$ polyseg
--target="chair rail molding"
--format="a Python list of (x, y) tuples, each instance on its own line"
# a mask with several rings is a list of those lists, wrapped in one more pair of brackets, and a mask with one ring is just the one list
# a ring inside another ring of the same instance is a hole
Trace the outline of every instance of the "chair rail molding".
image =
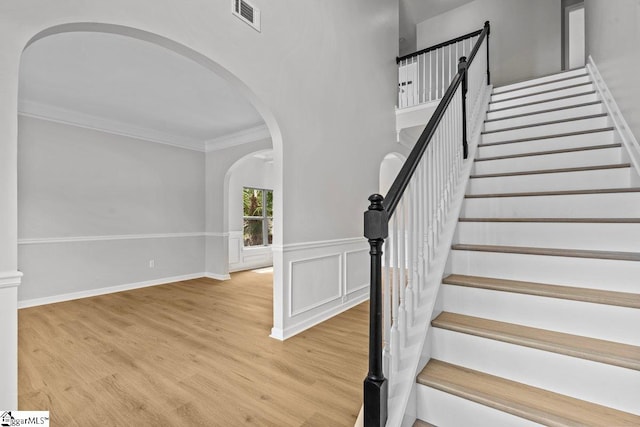
[(4, 272), (0, 272), (0, 288), (4, 288), (17, 287), (21, 284), (23, 273), (19, 271), (6, 271)]

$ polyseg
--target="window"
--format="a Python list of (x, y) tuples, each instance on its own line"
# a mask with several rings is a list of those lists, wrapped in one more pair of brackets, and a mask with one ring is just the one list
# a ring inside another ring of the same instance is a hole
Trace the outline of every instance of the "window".
[(243, 212), (244, 217), (243, 238), (245, 247), (258, 246), (266, 246), (272, 244), (273, 234), (273, 191), (266, 189), (249, 188), (243, 187)]

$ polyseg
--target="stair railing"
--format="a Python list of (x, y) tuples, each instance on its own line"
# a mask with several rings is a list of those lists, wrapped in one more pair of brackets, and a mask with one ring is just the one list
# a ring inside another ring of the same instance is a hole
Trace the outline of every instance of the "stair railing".
[[(468, 57), (483, 30), (478, 30), (473, 32), (421, 50), (396, 58), (398, 66), (398, 109), (405, 108), (442, 99), (453, 77), (457, 72), (459, 58), (463, 56)], [(487, 68), (487, 77), (490, 85), (489, 71)]]
[[(385, 197), (375, 193), (369, 197), (370, 205), (364, 216), (364, 235), (369, 240), (371, 264), (369, 359), (369, 371), (364, 383), (364, 426), (385, 426), (390, 411), (405, 410), (388, 406), (388, 400), (395, 390), (394, 377), (403, 367), (400, 362), (403, 356), (403, 349), (409, 346), (409, 330), (414, 324), (417, 314), (426, 303), (420, 296), (426, 294), (427, 278), (437, 245), (452, 202), (452, 196), (460, 179), (463, 163), (468, 154), (467, 123), (475, 123), (484, 87), (489, 84), (488, 45), (490, 26), (487, 20), (483, 29), (473, 33), (477, 37), (468, 57), (461, 57), (454, 75), (439, 104)], [(476, 56), (484, 43), (487, 55)]]

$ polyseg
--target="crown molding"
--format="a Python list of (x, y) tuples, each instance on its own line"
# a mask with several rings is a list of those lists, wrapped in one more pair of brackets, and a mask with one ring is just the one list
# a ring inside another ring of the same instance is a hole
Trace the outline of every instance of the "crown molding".
[(265, 139), (270, 138), (270, 133), (266, 125), (262, 124), (254, 127), (215, 138), (205, 141), (205, 151), (209, 152), (229, 148)]
[(185, 137), (145, 127), (138, 126), (77, 111), (28, 100), (20, 100), (18, 115), (22, 116), (108, 133), (162, 144), (202, 152), (209, 152), (228, 148), (265, 139), (270, 137), (270, 132), (265, 124), (260, 125), (204, 141), (199, 139)]
[(27, 100), (21, 100), (18, 113), (23, 116), (84, 128), (126, 137), (144, 140), (180, 148), (204, 152), (205, 145), (203, 141), (130, 124), (115, 120), (103, 118), (85, 113)]

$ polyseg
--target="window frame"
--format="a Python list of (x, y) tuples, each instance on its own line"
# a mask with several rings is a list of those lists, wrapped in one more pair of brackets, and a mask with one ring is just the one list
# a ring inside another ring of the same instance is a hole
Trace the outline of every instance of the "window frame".
[[(267, 247), (273, 245), (269, 241), (269, 220), (273, 221), (273, 216), (268, 216), (267, 201), (267, 193), (272, 192), (272, 201), (273, 199), (273, 190), (271, 189), (256, 187), (251, 187), (243, 186), (242, 189), (244, 198), (244, 190), (256, 190), (262, 192), (262, 216), (244, 216), (244, 204), (243, 207), (243, 248), (256, 248)], [(244, 225), (246, 220), (262, 220), (262, 245), (247, 245), (244, 236)]]

